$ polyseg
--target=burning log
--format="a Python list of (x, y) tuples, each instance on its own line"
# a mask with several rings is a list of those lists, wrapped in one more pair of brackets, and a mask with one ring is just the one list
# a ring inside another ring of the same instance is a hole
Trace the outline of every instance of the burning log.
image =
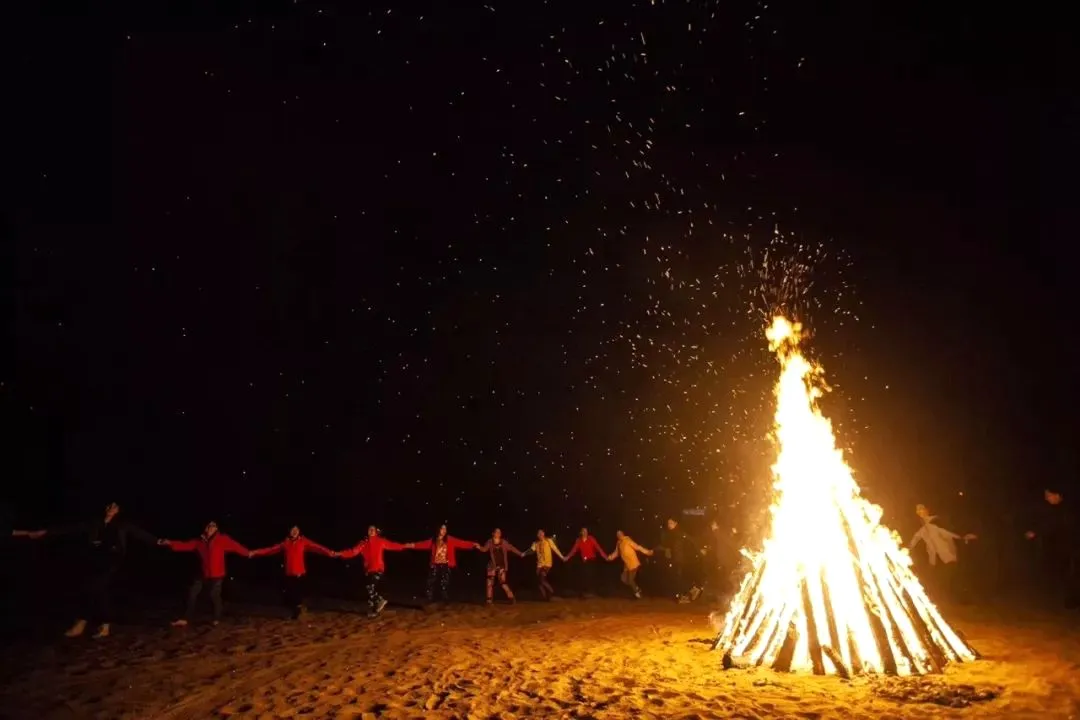
[(773, 469), (776, 498), (771, 508), (769, 534), (735, 596), (713, 647), (723, 653), (724, 668), (752, 665), (846, 677), (865, 672), (883, 672), (889, 675), (940, 672), (948, 662), (974, 660), (979, 656), (959, 633), (947, 625), (910, 570), (910, 560), (895, 534), (880, 525), (881, 510), (861, 497), (858, 485), (836, 446), (829, 421), (822, 416), (815, 402), (822, 392), (820, 368), (810, 364), (798, 350), (800, 327), (778, 317), (766, 333), (781, 366), (773, 437), (778, 451)]

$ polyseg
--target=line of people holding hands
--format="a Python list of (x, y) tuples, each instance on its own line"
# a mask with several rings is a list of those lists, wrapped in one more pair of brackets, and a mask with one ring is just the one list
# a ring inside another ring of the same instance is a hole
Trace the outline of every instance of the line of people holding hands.
[[(636, 599), (642, 596), (635, 579), (641, 566), (638, 554), (653, 556), (654, 550), (643, 547), (622, 531), (617, 531), (615, 549), (608, 554), (587, 528), (582, 528), (569, 552), (564, 555), (551, 537), (539, 529), (535, 541), (523, 552), (505, 539), (497, 527), (483, 544), (451, 536), (443, 523), (430, 539), (400, 544), (384, 537), (375, 526), (369, 526), (365, 537), (349, 549), (332, 550), (304, 536), (295, 525), (281, 542), (252, 551), (221, 531), (216, 522), (209, 522), (198, 537), (187, 540), (158, 539), (120, 518), (120, 505), (111, 502), (100, 516), (84, 523), (38, 531), (12, 530), (12, 536), (36, 539), (52, 535), (81, 534), (89, 540), (90, 548), (83, 600), (84, 611), (66, 633), (70, 638), (84, 634), (91, 619), (97, 626), (94, 637), (108, 637), (113, 614), (111, 595), (131, 538), (169, 548), (175, 552), (194, 552), (200, 557), (199, 573), (188, 588), (185, 613), (171, 623), (178, 627), (186, 626), (193, 617), (199, 598), (206, 589), (212, 601), (215, 625), (223, 613), (222, 585), (226, 575), (226, 556), (233, 554), (249, 558), (283, 555), (284, 599), (296, 618), (304, 613), (305, 556), (309, 553), (344, 559), (361, 558), (364, 565), (369, 617), (379, 616), (388, 604), (379, 589), (386, 570), (385, 553), (406, 550), (429, 551), (430, 557), (426, 588), (427, 603), (448, 602), (451, 576), (457, 565), (456, 551), (475, 551), (487, 553), (486, 582), (486, 603), (492, 605), (497, 584), (510, 604), (516, 600), (508, 579), (510, 555), (535, 555), (537, 587), (543, 600), (557, 599), (548, 577), (555, 557), (578, 566), (581, 596), (591, 596), (595, 581), (595, 565), (601, 560), (622, 560), (621, 581)], [(667, 558), (672, 559), (672, 548), (662, 545), (655, 549), (664, 551)], [(668, 531), (674, 530), (675, 521), (668, 520)]]

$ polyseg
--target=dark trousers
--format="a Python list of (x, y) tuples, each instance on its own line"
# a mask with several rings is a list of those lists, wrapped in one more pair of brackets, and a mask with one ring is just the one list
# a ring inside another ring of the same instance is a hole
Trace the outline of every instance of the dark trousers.
[(87, 620), (101, 624), (111, 623), (113, 618), (112, 595), (113, 586), (118, 569), (112, 566), (94, 571), (87, 582), (86, 591), (86, 606)]
[(636, 578), (639, 568), (630, 569), (625, 567), (619, 580), (624, 584), (636, 595), (640, 593), (640, 589), (636, 583)]
[(537, 570), (537, 574), (538, 588), (541, 594), (542, 598), (546, 600), (551, 598), (554, 594), (554, 588), (547, 579), (549, 573), (552, 568), (538, 565)]
[(193, 616), (198, 598), (205, 586), (209, 586), (209, 592), (213, 607), (215, 621), (220, 620), (223, 613), (222, 592), (222, 578), (204, 579), (199, 577), (189, 587), (185, 617), (190, 620)]
[(299, 615), (304, 604), (305, 586), (305, 576), (291, 576), (287, 575), (284, 579), (283, 595), (286, 606), (293, 610), (294, 615)]
[(434, 602), (437, 591), (441, 602), (449, 602), (449, 595), (448, 593), (452, 570), (449, 565), (445, 563), (435, 564), (430, 566), (427, 581), (426, 596), (428, 602)]
[(367, 573), (366, 578), (366, 587), (370, 612), (374, 612), (383, 599), (378, 590), (383, 574), (378, 572)]
[(576, 566), (577, 584), (579, 593), (582, 597), (595, 594), (596, 580), (596, 571), (595, 567), (599, 560), (595, 559), (586, 561), (582, 557), (575, 561)]

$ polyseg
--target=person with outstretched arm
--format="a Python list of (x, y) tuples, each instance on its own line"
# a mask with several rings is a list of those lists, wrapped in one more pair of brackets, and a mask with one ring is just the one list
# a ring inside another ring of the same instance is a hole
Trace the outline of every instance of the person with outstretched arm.
[(547, 578), (553, 566), (553, 554), (565, 562), (566, 558), (560, 551), (556, 545), (553, 538), (546, 537), (545, 531), (541, 528), (537, 533), (537, 539), (524, 554), (535, 553), (537, 561), (537, 571), (538, 588), (543, 600), (548, 601), (555, 599), (554, 589)]
[(304, 601), (305, 597), (304, 590), (306, 574), (305, 553), (310, 552), (329, 557), (338, 557), (336, 553), (302, 535), (298, 526), (293, 526), (284, 540), (278, 544), (252, 551), (250, 556), (254, 558), (275, 555), (280, 553), (284, 555), (284, 579), (283, 596), (287, 606), (292, 610), (294, 619), (300, 619), (305, 611)]
[(577, 538), (564, 560), (569, 563), (576, 557), (580, 559), (572, 565), (577, 571), (578, 589), (582, 599), (594, 596), (595, 592), (595, 566), (600, 559), (606, 559), (608, 554), (601, 546), (594, 536), (590, 534), (587, 528), (582, 527)]
[(173, 627), (186, 627), (192, 619), (198, 599), (203, 589), (208, 586), (214, 613), (213, 625), (217, 625), (220, 621), (223, 613), (222, 584), (226, 574), (226, 555), (231, 553), (247, 557), (251, 557), (251, 551), (227, 535), (220, 532), (216, 522), (210, 521), (205, 527), (203, 533), (197, 538), (185, 541), (179, 541), (163, 539), (157, 542), (175, 552), (196, 552), (200, 559), (200, 571), (191, 584), (189, 588), (184, 616), (173, 621)]
[(443, 524), (439, 528), (434, 537), (420, 542), (411, 543), (411, 547), (416, 550), (430, 550), (430, 562), (426, 588), (426, 600), (429, 605), (435, 602), (436, 588), (441, 602), (449, 604), (449, 587), (452, 573), (456, 565), (456, 550), (473, 550), (477, 544), (471, 541), (466, 541), (449, 535), (447, 525)]
[(928, 579), (932, 578), (931, 582), (937, 592), (951, 600), (963, 600), (963, 589), (957, 576), (957, 562), (958, 556), (955, 540), (962, 539), (965, 544), (978, 538), (972, 533), (961, 535), (936, 525), (937, 516), (931, 514), (925, 505), (919, 503), (916, 507), (916, 513), (922, 524), (907, 546), (912, 550), (921, 543), (925, 544), (930, 568)]
[(699, 555), (702, 551), (684, 530), (675, 518), (671, 517), (666, 522), (661, 534), (661, 544), (655, 549), (662, 551), (667, 564), (666, 572), (668, 583), (668, 590), (678, 602), (684, 603), (696, 600), (702, 591), (698, 579)]
[(86, 538), (85, 555), (86, 582), (84, 588), (83, 611), (66, 633), (67, 637), (83, 636), (89, 619), (99, 624), (93, 637), (104, 638), (110, 634), (113, 617), (112, 595), (116, 580), (121, 571), (128, 547), (128, 538), (132, 537), (151, 545), (157, 543), (156, 538), (126, 521), (120, 514), (121, 507), (114, 501), (105, 506), (102, 515), (81, 523), (36, 531), (27, 532), (26, 536), (32, 538), (77, 534)]
[(616, 534), (616, 543), (615, 550), (608, 556), (608, 560), (615, 560), (616, 556), (622, 560), (624, 568), (620, 578), (621, 582), (631, 590), (635, 599), (640, 599), (642, 594), (640, 589), (636, 583), (636, 576), (641, 565), (637, 553), (640, 552), (648, 556), (653, 556), (655, 552), (639, 545), (620, 529)]
[(495, 528), (490, 538), (482, 545), (476, 545), (477, 550), (488, 553), (489, 558), (486, 574), (486, 605), (492, 605), (494, 601), (494, 584), (498, 583), (511, 604), (515, 603), (515, 597), (508, 583), (508, 560), (510, 552), (522, 558), (524, 554), (502, 537), (501, 529)]
[(376, 617), (382, 613), (388, 602), (379, 592), (379, 586), (385, 573), (384, 551), (399, 551), (412, 548), (413, 544), (400, 544), (389, 540), (381, 536), (377, 528), (373, 525), (368, 527), (366, 538), (351, 548), (339, 552), (339, 557), (349, 559), (359, 556), (363, 559), (366, 577), (366, 587), (369, 609), (368, 617)]

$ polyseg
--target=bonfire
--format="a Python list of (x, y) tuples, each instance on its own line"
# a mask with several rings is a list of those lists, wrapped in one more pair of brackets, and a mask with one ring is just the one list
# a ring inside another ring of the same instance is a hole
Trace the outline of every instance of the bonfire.
[(897, 535), (881, 524), (882, 509), (865, 500), (836, 442), (829, 420), (822, 415), (816, 403), (824, 389), (821, 367), (810, 363), (799, 350), (801, 325), (778, 316), (765, 333), (782, 371), (776, 387), (774, 497), (770, 512), (770, 527), (760, 552), (746, 552), (753, 563), (731, 604), (713, 648), (723, 652), (725, 668), (767, 665), (779, 671), (811, 671), (815, 674), (883, 673), (903, 676), (940, 672), (948, 662), (974, 661), (978, 654), (945, 621), (913, 573), (910, 556)]

